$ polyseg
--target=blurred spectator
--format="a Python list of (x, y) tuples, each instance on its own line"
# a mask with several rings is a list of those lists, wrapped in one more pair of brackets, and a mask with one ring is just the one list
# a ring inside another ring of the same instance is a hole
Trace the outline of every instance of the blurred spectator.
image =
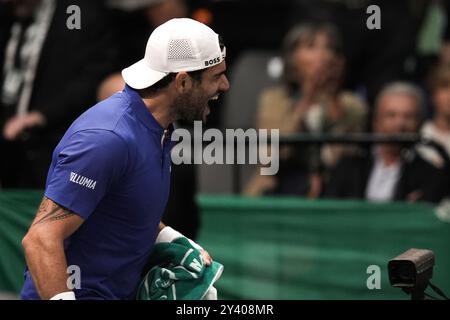
[[(1, 150), (0, 181), (3, 188), (43, 188), (53, 149), (70, 123), (81, 113), (95, 102), (95, 92), (100, 80), (110, 72), (115, 58), (114, 44), (110, 30), (110, 25), (101, 2), (85, 0), (9, 0), (0, 2), (0, 58), (2, 70), (0, 81), (0, 146)], [(80, 9), (80, 29), (68, 29), (67, 22), (72, 14), (66, 12), (69, 5), (77, 5)]]
[[(443, 175), (441, 171), (420, 157), (413, 148), (407, 149), (397, 144), (379, 144), (369, 151), (355, 156), (343, 158), (337, 166), (325, 194), (327, 197), (344, 198), (360, 198), (372, 201), (385, 201), (400, 200), (438, 202), (443, 196), (445, 191), (443, 187), (448, 176)], [(423, 104), (421, 91), (411, 84), (398, 82), (387, 85), (380, 93), (376, 102), (373, 123), (374, 132), (386, 134), (409, 133), (417, 133), (421, 122)]]
[[(346, 88), (356, 89), (366, 92), (368, 100), (372, 106), (378, 92), (386, 83), (400, 79), (409, 79), (414, 70), (414, 58), (416, 54), (416, 48), (417, 38), (427, 7), (431, 1), (425, 0), (321, 0), (314, 1), (305, 0), (292, 0), (292, 7), (289, 13), (289, 18), (292, 23), (307, 20), (332, 23), (336, 25), (343, 36), (344, 52), (348, 62), (348, 71), (345, 83)], [(365, 12), (370, 5), (376, 5), (380, 8), (381, 28), (372, 30), (367, 28), (366, 23), (372, 13)]]
[(444, 15), (445, 25), (442, 35), (443, 39), (439, 54), (439, 59), (441, 63), (446, 64), (450, 64), (450, 0), (440, 0), (442, 1), (437, 1), (437, 5), (445, 11)]
[[(303, 24), (291, 30), (285, 38), (284, 49), (284, 86), (269, 88), (262, 93), (257, 119), (259, 128), (280, 129), (281, 135), (303, 132), (318, 133), (328, 132), (335, 133), (342, 133), (363, 130), (366, 110), (366, 106), (356, 95), (341, 90), (341, 83), (344, 67), (344, 59), (341, 53), (341, 44), (339, 35), (333, 26), (325, 24)], [(256, 174), (243, 192), (247, 195), (259, 195), (269, 192), (281, 194), (293, 194), (314, 198), (319, 196), (321, 189), (320, 164), (324, 163), (326, 167), (332, 167), (347, 148), (340, 146), (325, 146), (321, 149), (312, 146), (303, 148), (283, 147), (280, 151), (280, 169), (277, 176), (263, 176)]]
[[(213, 25), (216, 31), (223, 36), (229, 47), (227, 50), (227, 66), (230, 67), (238, 56), (245, 51), (258, 49), (267, 50), (272, 50), (281, 46), (283, 38), (290, 28), (288, 18), (291, 8), (292, 0), (258, 0), (257, 2), (253, 0), (227, 0), (225, 1), (211, 1), (211, 8), (213, 15)], [(296, 21), (296, 25), (300, 21)]]
[[(431, 74), (429, 81), (429, 85), (431, 93), (434, 110), (433, 118), (425, 122), (421, 130), (424, 137), (431, 139), (440, 144), (446, 151), (450, 157), (450, 65), (439, 65), (434, 68)], [(443, 165), (443, 159), (436, 151), (429, 147), (422, 147), (420, 150), (423, 157), (438, 167)]]

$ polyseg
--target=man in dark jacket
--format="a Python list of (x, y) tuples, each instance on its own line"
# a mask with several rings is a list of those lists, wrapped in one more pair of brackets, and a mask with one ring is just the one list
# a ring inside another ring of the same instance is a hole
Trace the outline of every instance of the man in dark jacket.
[(0, 80), (0, 148), (1, 157), (0, 186), (4, 188), (43, 188), (53, 149), (70, 123), (88, 107), (95, 102), (95, 95), (98, 84), (112, 69), (115, 57), (114, 43), (105, 11), (100, 1), (78, 0), (10, 0), (0, 4), (0, 65), (2, 69)]
[[(398, 144), (383, 144), (378, 145), (367, 151), (354, 156), (343, 158), (338, 164), (336, 168), (325, 193), (326, 197), (341, 198), (358, 198), (373, 201), (387, 201), (400, 200), (437, 202), (443, 198), (445, 191), (447, 178), (445, 168), (437, 168), (420, 157), (418, 153), (412, 148), (407, 149)], [(417, 133), (421, 122), (422, 100), (419, 89), (407, 83), (393, 83), (386, 86), (381, 92), (376, 102), (373, 126), (375, 133), (393, 134), (398, 133)]]

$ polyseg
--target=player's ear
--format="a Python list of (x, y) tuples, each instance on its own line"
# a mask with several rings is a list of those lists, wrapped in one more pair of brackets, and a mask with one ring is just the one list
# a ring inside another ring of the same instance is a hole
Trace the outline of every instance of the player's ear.
[(191, 88), (192, 84), (192, 80), (190, 76), (186, 73), (188, 72), (178, 72), (175, 78), (175, 89), (176, 89), (178, 93), (184, 93)]

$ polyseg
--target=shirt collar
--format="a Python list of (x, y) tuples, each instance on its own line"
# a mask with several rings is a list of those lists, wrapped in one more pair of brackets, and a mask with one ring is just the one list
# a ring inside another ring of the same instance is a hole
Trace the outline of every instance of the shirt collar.
[[(383, 158), (381, 157), (380, 153), (379, 146), (374, 146), (372, 149), (372, 153), (374, 158), (374, 162), (375, 166), (380, 166), (378, 167), (385, 169), (383, 170), (393, 169), (391, 170), (396, 170), (399, 168), (400, 168), (402, 162), (401, 160), (396, 163), (386, 166), (386, 165)], [(400, 159), (403, 159), (403, 154), (402, 152)]]
[[(158, 122), (153, 116), (151, 112), (147, 108), (137, 91), (127, 85), (125, 85), (123, 92), (128, 98), (130, 102), (132, 108), (141, 122), (151, 131), (159, 133), (159, 136), (163, 134), (165, 130)], [(169, 138), (174, 129), (173, 124), (170, 124), (168, 128), (168, 133)]]

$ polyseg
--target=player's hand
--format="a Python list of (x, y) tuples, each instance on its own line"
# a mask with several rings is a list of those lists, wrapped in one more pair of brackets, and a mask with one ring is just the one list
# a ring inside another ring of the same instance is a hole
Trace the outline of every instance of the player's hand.
[(201, 255), (202, 253), (203, 260), (206, 266), (210, 266), (212, 262), (212, 258), (211, 257), (207, 251), (203, 249), (200, 249)]
[(162, 223), (160, 223), (158, 236), (157, 237), (155, 243), (165, 243), (172, 242), (174, 239), (182, 237), (187, 239), (193, 248), (200, 251), (201, 254), (204, 262), (206, 266), (210, 266), (212, 262), (212, 259), (208, 252), (205, 250), (198, 244), (194, 241), (186, 237), (182, 234), (179, 232), (168, 226), (166, 226)]

